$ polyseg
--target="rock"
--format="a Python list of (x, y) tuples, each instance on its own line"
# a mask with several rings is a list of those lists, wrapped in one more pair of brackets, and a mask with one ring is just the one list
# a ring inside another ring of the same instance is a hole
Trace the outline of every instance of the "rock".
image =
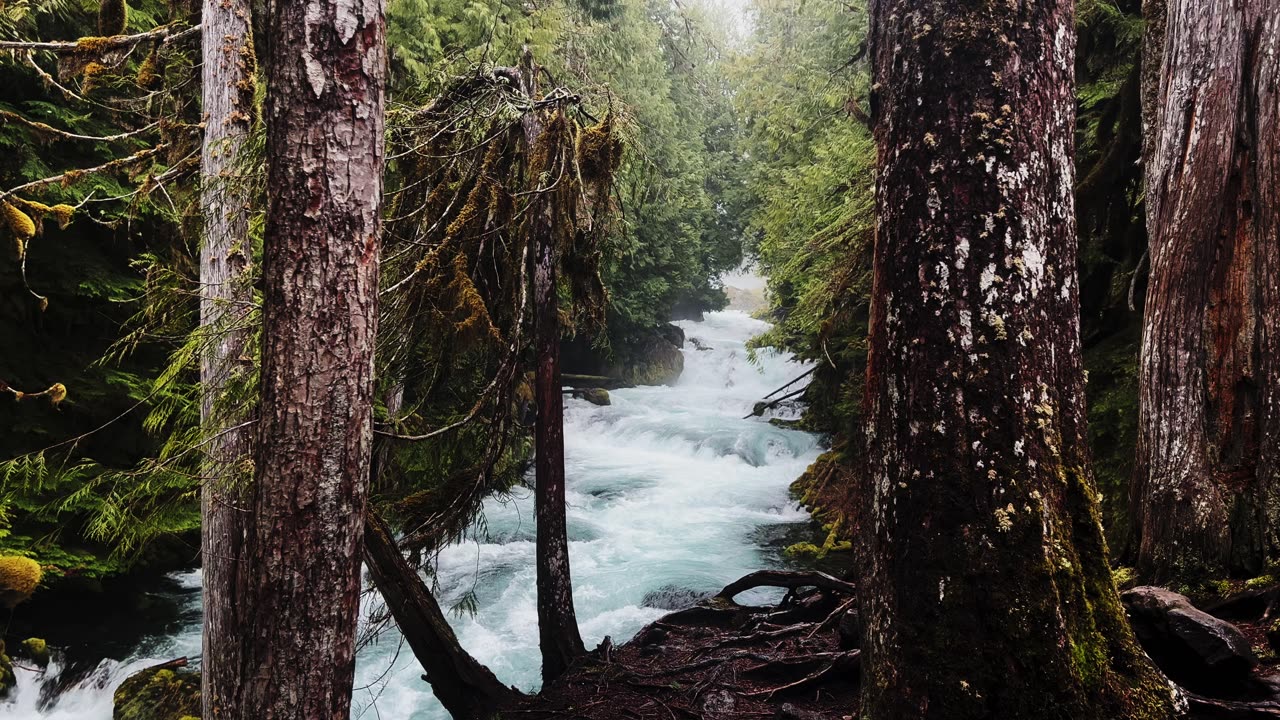
[(24, 657), (29, 659), (38, 666), (43, 668), (48, 665), (50, 658), (50, 654), (46, 641), (40, 638), (33, 637), (23, 641), (20, 646), (20, 654)]
[(114, 693), (113, 720), (185, 720), (199, 717), (201, 712), (200, 673), (167, 664), (162, 666), (145, 669), (127, 678)]
[(688, 341), (696, 351), (710, 351), (715, 349), (704, 343), (701, 339), (695, 337), (690, 337)]
[(680, 349), (665, 338), (655, 333), (644, 340), (635, 348), (633, 360), (628, 367), (616, 368), (610, 375), (618, 375), (631, 384), (640, 385), (670, 385), (675, 383), (683, 372), (684, 356)]
[(584, 400), (598, 406), (607, 406), (611, 405), (611, 398), (609, 392), (602, 388), (586, 388), (588, 389), (574, 390), (573, 396)]
[(678, 349), (683, 349), (686, 337), (685, 332), (682, 327), (672, 324), (666, 324), (658, 328), (658, 334)]
[(646, 593), (642, 600), (641, 606), (666, 610), (678, 610), (691, 607), (704, 599), (711, 597), (715, 593), (707, 592), (700, 592), (687, 588), (670, 585), (664, 585), (656, 590)]
[(1143, 586), (1124, 592), (1121, 597), (1126, 606), (1131, 624), (1140, 643), (1160, 669), (1172, 680), (1194, 692), (1215, 697), (1234, 697), (1255, 691), (1258, 683), (1253, 674), (1257, 659), (1244, 635), (1233, 625), (1198, 609), (1184, 596), (1162, 588)]

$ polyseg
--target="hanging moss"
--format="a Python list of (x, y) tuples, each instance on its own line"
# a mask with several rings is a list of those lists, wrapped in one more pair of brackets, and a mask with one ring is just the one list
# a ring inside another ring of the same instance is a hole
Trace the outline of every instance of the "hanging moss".
[(15, 256), (20, 259), (25, 255), (26, 244), (35, 236), (36, 226), (32, 218), (7, 201), (0, 205), (0, 217), (7, 232), (14, 242)]
[(100, 35), (107, 36), (122, 35), (126, 30), (128, 9), (125, 0), (102, 0), (99, 10), (98, 19), (98, 30)]

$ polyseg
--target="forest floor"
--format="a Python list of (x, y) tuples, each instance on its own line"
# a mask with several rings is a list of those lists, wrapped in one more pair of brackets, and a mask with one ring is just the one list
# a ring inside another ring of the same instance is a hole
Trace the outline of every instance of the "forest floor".
[(765, 573), (754, 574), (732, 585), (709, 603), (668, 614), (642, 629), (632, 641), (614, 648), (608, 641), (543, 691), (503, 714), (508, 720), (579, 719), (593, 720), (644, 719), (727, 720), (731, 718), (778, 718), (782, 720), (839, 720), (858, 716), (859, 652), (851, 647), (858, 632), (853, 623), (851, 587), (826, 575), (826, 587), (806, 592), (792, 590), (779, 605), (767, 607), (743, 606), (732, 603), (732, 595), (755, 584), (769, 585), (819, 573)]

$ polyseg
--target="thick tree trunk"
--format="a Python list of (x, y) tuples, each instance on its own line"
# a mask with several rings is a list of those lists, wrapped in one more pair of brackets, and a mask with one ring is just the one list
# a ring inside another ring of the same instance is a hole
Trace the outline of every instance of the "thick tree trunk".
[(348, 720), (353, 678), (366, 488), (370, 469), (383, 158), (383, 106), (386, 53), (383, 0), (302, 0), (268, 5), (266, 70), (267, 179), (270, 192), (264, 243), (264, 309), (261, 419), (257, 444), (250, 574), (247, 589), (251, 619), (244, 627), (242, 717)]
[(1139, 570), (1155, 580), (1258, 573), (1280, 557), (1280, 479), (1277, 475), (1276, 444), (1280, 429), (1277, 316), (1280, 300), (1276, 271), (1280, 264), (1280, 224), (1277, 220), (1280, 141), (1280, 4), (1273, 0), (1147, 0), (1150, 17), (1145, 95), (1148, 108), (1146, 207), (1151, 261), (1141, 357), (1139, 447), (1131, 498)]
[(371, 576), (402, 633), (422, 666), (435, 695), (455, 720), (482, 720), (493, 717), (499, 709), (515, 701), (520, 695), (499, 681), (488, 668), (476, 661), (459, 643), (437, 602), (415, 570), (403, 556), (385, 522), (373, 512), (366, 517), (365, 536), (365, 558)]
[[(585, 652), (577, 622), (572, 593), (566, 522), (562, 384), (559, 360), (560, 335), (557, 284), (558, 257), (553, 230), (550, 203), (539, 197), (530, 222), (533, 277), (535, 376), (535, 395), (538, 411), (535, 433), (535, 490), (537, 603), (543, 681), (548, 683), (563, 673), (577, 657)], [(540, 113), (533, 111), (525, 114), (521, 122), (531, 165), (544, 129)], [(537, 95), (536, 68), (527, 50), (521, 68), (522, 81), (529, 98)]]
[(203, 636), (202, 688), (203, 718), (240, 718), (234, 698), (240, 670), (240, 629), (247, 619), (242, 602), (243, 588), (240, 567), (248, 518), (245, 492), (249, 479), (244, 469), (251, 456), (251, 427), (234, 428), (246, 419), (235, 412), (226, 392), (237, 368), (243, 368), (248, 330), (243, 321), (253, 300), (248, 271), (251, 252), (248, 234), (249, 201), (247, 184), (235, 180), (237, 156), (249, 130), (254, 108), (254, 54), (249, 28), (249, 0), (204, 0), (201, 14), (203, 27), (202, 102), (205, 124), (202, 153), (201, 194), (204, 240), (201, 252), (201, 325), (208, 338), (201, 360), (201, 421), (206, 453), (202, 498)]
[(1109, 720), (1172, 717), (1172, 691), (1135, 643), (1111, 578), (1088, 451), (1079, 334), (1073, 162), (1075, 20), (1072, 0), (997, 4), (981, 0), (877, 0), (871, 4), (871, 45), (875, 76), (873, 104), (879, 160), (873, 305), (866, 393), (869, 488), (863, 526), (869, 569), (864, 591), (864, 716), (877, 720), (964, 718)]

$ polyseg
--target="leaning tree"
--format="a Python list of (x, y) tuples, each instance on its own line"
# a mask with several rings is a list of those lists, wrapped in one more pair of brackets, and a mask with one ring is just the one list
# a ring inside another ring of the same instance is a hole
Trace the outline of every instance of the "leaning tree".
[(1143, 94), (1147, 124), (1146, 201), (1150, 265), (1140, 365), (1139, 441), (1131, 499), (1135, 560), (1143, 574), (1158, 580), (1259, 572), (1280, 558), (1280, 193), (1280, 4), (1274, 0), (1148, 0)]
[(1135, 643), (1111, 578), (1087, 440), (1079, 333), (1073, 166), (1075, 29), (1073, 0), (995, 5), (984, 0), (879, 0), (871, 5), (872, 107), (878, 153), (873, 305), (865, 403), (868, 422), (868, 505), (861, 520), (869, 563), (864, 596), (864, 715), (871, 718), (1168, 718), (1174, 701), (1169, 687)]

